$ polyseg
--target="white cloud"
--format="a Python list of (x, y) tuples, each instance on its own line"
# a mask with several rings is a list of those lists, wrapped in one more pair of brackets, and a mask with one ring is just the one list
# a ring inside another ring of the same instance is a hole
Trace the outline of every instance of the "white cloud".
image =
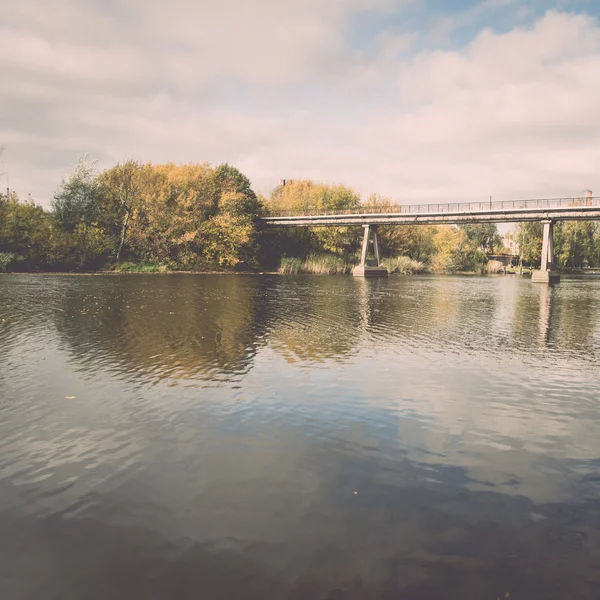
[(404, 200), (569, 195), (590, 187), (600, 192), (600, 102), (600, 26), (589, 16), (550, 12), (531, 28), (518, 28), (501, 35), (485, 29), (464, 49), (411, 53), (422, 32), (396, 34), (392, 29), (380, 31), (368, 51), (357, 49), (346, 25), (364, 10), (398, 11), (407, 1), (256, 1), (230, 0), (220, 3), (193, 3), (177, 0), (159, 6), (128, 0), (117, 5), (60, 0), (60, 10), (29, 0), (7, 8), (0, 37), (0, 77), (10, 85), (0, 88), (0, 142), (7, 146), (0, 169), (9, 170), (13, 187), (25, 198), (28, 191), (45, 203), (76, 154), (88, 151), (106, 167), (121, 159), (230, 162), (246, 172), (260, 191), (267, 192), (280, 178), (308, 177), (331, 182), (344, 182), (365, 193), (376, 191)]

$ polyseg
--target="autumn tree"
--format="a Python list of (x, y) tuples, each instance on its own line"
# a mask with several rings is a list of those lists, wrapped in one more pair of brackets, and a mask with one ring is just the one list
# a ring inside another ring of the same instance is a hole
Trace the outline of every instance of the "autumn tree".
[[(268, 210), (272, 213), (288, 212), (311, 214), (330, 211), (353, 210), (361, 207), (360, 196), (350, 188), (342, 185), (329, 185), (306, 180), (297, 180), (274, 189), (267, 204)], [(289, 230), (279, 232), (276, 243), (282, 253), (293, 255), (305, 255), (313, 251), (322, 251), (346, 257), (352, 256), (359, 248), (361, 233), (358, 227), (335, 227), (309, 228), (305, 230)]]
[(227, 164), (222, 164), (215, 169), (213, 175), (215, 186), (217, 212), (206, 223), (202, 230), (204, 249), (204, 257), (209, 263), (222, 267), (232, 267), (237, 268), (255, 266), (259, 251), (258, 244), (258, 218), (263, 212), (263, 206), (253, 190), (247, 177), (237, 169)]
[(141, 176), (144, 166), (134, 160), (128, 160), (113, 167), (103, 172), (100, 177), (98, 183), (100, 187), (101, 200), (102, 220), (113, 237), (118, 239), (115, 246), (115, 258), (117, 262), (121, 259), (127, 240), (130, 227), (135, 217), (136, 205), (143, 180)]
[(130, 161), (107, 170), (101, 176), (103, 217), (114, 234), (118, 223), (118, 240), (115, 247), (115, 259), (120, 260), (126, 253), (129, 259), (161, 265), (165, 268), (239, 268), (255, 265), (258, 245), (257, 220), (263, 206), (251, 187), (250, 181), (237, 169), (226, 164), (213, 169), (207, 164), (178, 165), (171, 163), (161, 165), (141, 164)]

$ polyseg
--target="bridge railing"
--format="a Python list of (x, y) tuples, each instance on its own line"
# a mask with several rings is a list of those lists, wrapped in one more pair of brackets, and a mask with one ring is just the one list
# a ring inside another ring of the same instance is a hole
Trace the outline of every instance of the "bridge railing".
[(311, 215), (316, 216), (364, 214), (410, 214), (471, 213), (501, 211), (516, 209), (547, 209), (591, 206), (600, 207), (600, 197), (576, 198), (537, 199), (523, 200), (470, 202), (463, 203), (459, 202), (424, 204), (398, 204), (364, 205), (350, 209), (325, 210), (313, 209), (286, 211), (272, 211), (266, 216), (271, 217), (285, 217)]

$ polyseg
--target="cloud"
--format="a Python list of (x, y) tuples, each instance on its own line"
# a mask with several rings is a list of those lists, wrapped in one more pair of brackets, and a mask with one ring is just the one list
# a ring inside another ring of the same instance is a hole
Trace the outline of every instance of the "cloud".
[[(366, 46), (353, 38), (351, 22), (374, 12), (398, 19), (409, 2), (401, 0), (281, 1), (198, 3), (180, 0), (156, 6), (134, 0), (115, 3), (57, 0), (54, 11), (38, 1), (26, 0), (6, 8), (0, 36), (0, 78), (11, 83), (0, 90), (0, 141), (6, 148), (0, 170), (9, 170), (13, 189), (47, 204), (54, 188), (79, 153), (90, 152), (104, 167), (129, 157), (156, 162), (227, 161), (241, 168), (265, 194), (282, 178), (310, 177), (322, 181), (347, 183), (365, 194), (376, 191), (403, 201), (493, 197), (498, 198), (579, 194), (584, 187), (600, 190), (600, 105), (596, 100), (600, 79), (600, 26), (590, 16), (551, 11), (529, 27), (514, 27), (504, 34), (485, 29), (461, 49), (426, 47), (427, 30), (402, 31), (384, 23)], [(477, 14), (508, 2), (486, 1)]]

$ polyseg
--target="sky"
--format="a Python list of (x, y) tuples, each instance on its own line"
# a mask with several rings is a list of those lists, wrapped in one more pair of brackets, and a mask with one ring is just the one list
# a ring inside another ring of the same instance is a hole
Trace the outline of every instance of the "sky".
[(146, 2), (139, 0), (22, 0), (4, 4), (0, 29), (0, 172), (20, 196), (49, 206), (54, 190), (80, 155), (87, 153), (102, 169), (131, 158), (155, 163), (228, 162), (248, 175), (256, 191), (268, 195), (282, 178), (346, 184), (362, 194), (378, 193), (401, 203), (578, 196), (590, 189), (600, 196), (600, 0), (243, 0)]

